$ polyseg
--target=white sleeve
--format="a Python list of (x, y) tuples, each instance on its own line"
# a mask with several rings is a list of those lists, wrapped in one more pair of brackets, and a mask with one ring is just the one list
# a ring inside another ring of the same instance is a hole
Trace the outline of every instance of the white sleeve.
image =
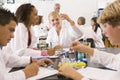
[(4, 59), (5, 64), (6, 62), (7, 67), (19, 67), (28, 65), (30, 62), (30, 57), (29, 56), (25, 56), (19, 57), (21, 56), (16, 55), (16, 53), (12, 51), (12, 49), (8, 46), (7, 46), (3, 48), (2, 51), (2, 55)]
[(32, 41), (29, 47), (32, 48), (37, 48), (37, 43), (39, 43), (39, 37), (37, 37), (36, 38), (35, 33), (33, 25), (30, 30), (31, 32), (32, 37)]
[(97, 34), (100, 39), (102, 39), (102, 33), (101, 28), (98, 27), (96, 34)]
[(35, 50), (30, 48), (27, 48), (23, 49), (17, 50), (17, 55), (20, 56), (31, 56), (32, 57), (41, 56), (41, 51), (39, 50)]
[(94, 49), (94, 54), (91, 58), (91, 61), (97, 63), (99, 63), (109, 68), (117, 70), (120, 70), (120, 54), (115, 55), (111, 53), (103, 52), (105, 51), (100, 51), (96, 49)]
[(12, 78), (11, 80), (26, 80), (26, 77), (23, 71), (21, 70), (13, 72), (12, 72), (9, 74), (13, 77)]
[(70, 33), (74, 35), (74, 37), (79, 38), (83, 36), (83, 34), (81, 30), (77, 27), (76, 26), (72, 26), (72, 33)]
[(91, 80), (89, 79), (85, 77), (84, 77), (80, 80)]
[(22, 57), (15, 55), (17, 54), (13, 55), (15, 54), (11, 55), (10, 55), (8, 59), (7, 66), (10, 67), (24, 67), (28, 65), (29, 63), (30, 65), (30, 57), (26, 56), (20, 56)]
[(48, 44), (52, 41), (51, 38), (52, 34), (51, 33), (51, 29), (48, 33), (47, 40), (46, 38), (46, 43), (48, 43)]
[(28, 32), (24, 25), (22, 24), (18, 24), (18, 26), (17, 26), (15, 31), (14, 34), (13, 43), (14, 41), (14, 46), (13, 46), (15, 50), (18, 50), (23, 48), (27, 48), (28, 40)]
[(47, 40), (46, 38), (46, 43), (48, 43), (50, 48), (51, 46), (52, 48), (56, 46), (59, 42), (57, 41), (59, 40), (57, 35), (56, 34), (56, 30), (55, 32), (54, 28), (51, 28), (49, 32), (48, 33)]
[[(0, 80), (25, 80), (25, 76), (24, 72), (20, 70), (21, 71), (17, 71), (9, 73), (8, 74), (7, 68), (8, 66), (6, 65), (11, 63), (10, 62), (14, 61), (13, 60), (9, 60), (9, 61), (8, 63), (8, 59), (6, 62), (6, 58), (10, 56), (8, 55), (9, 56), (5, 55), (7, 56), (2, 55), (4, 54), (4, 52), (3, 50), (0, 54), (1, 54), (0, 57)], [(17, 64), (17, 62), (13, 64), (10, 65), (12, 66)], [(9, 54), (8, 52), (7, 54)], [(16, 60), (15, 59), (15, 61), (16, 61)], [(27, 64), (27, 63), (26, 62), (26, 64)]]
[(0, 72), (0, 80), (26, 80), (26, 78), (24, 72), (20, 70), (21, 71), (17, 71), (9, 73), (6, 72), (5, 69), (1, 69)]
[(111, 76), (110, 76), (109, 80), (120, 80), (120, 71), (117, 71), (119, 72), (115, 72), (117, 73), (115, 74)]

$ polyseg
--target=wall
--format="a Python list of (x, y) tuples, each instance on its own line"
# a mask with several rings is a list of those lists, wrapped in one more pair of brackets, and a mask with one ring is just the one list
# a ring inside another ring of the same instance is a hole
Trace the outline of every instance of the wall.
[(30, 3), (30, 1), (28, 0), (15, 0), (15, 3), (13, 4), (7, 4), (7, 0), (4, 0), (4, 5), (2, 6), (9, 9), (13, 12), (17, 11), (16, 10), (21, 4), (26, 3)]
[(36, 6), (38, 9), (40, 15), (45, 15), (44, 19), (46, 20), (44, 21), (47, 21), (47, 17), (49, 16), (47, 16), (52, 10), (53, 12), (53, 7), (55, 3), (60, 3), (61, 5), (61, 13), (66, 13), (75, 21), (77, 21), (77, 19), (79, 16), (83, 16), (87, 19), (86, 23), (87, 21), (87, 26), (90, 22), (90, 18), (94, 15), (95, 15), (96, 12), (98, 8), (97, 5), (97, 0), (68, 0), (70, 1), (66, 0), (57, 0), (51, 1), (53, 0), (48, 1), (50, 0), (45, 1), (33, 0), (31, 0), (31, 3), (35, 5), (36, 5)]
[(104, 8), (108, 5), (114, 1), (116, 0), (98, 0), (98, 8)]
[(44, 17), (45, 22), (48, 22), (48, 15), (53, 9), (54, 4), (56, 3), (60, 3), (61, 5), (61, 13), (66, 13), (75, 21), (77, 21), (77, 18), (80, 16), (84, 16), (86, 19), (87, 25), (90, 25), (90, 21), (91, 17), (96, 16), (97, 14), (97, 9), (103, 7), (105, 7), (108, 3), (109, 2), (114, 1), (112, 0), (68, 0), (70, 1), (66, 0), (48, 0), (44, 1), (44, 0), (43, 1), (39, 0), (15, 0), (15, 4), (6, 4), (3, 6), (9, 9), (13, 12), (15, 12), (18, 6), (24, 3), (31, 3), (36, 6), (37, 10), (38, 8), (38, 13), (39, 15), (43, 15)]

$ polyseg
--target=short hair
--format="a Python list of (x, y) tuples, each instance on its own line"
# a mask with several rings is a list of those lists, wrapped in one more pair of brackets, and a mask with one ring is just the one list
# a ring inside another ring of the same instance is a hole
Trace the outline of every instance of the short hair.
[(55, 12), (57, 11), (53, 11), (51, 12), (50, 12), (48, 16), (48, 20), (50, 21), (50, 17), (53, 16), (60, 16), (59, 13)]
[[(85, 24), (85, 18), (84, 17), (80, 17), (78, 18), (77, 23), (78, 23), (78, 25), (84, 25)], [(79, 21), (81, 21), (79, 22)], [(80, 22), (81, 22), (81, 23)]]
[(59, 3), (55, 3), (54, 7), (55, 6), (59, 6), (60, 8), (60, 4)]
[(5, 25), (10, 23), (11, 20), (15, 21), (17, 25), (18, 22), (17, 21), (16, 15), (15, 17), (14, 13), (12, 13), (8, 10), (1, 7), (0, 10), (0, 25), (5, 26)]
[(106, 7), (102, 12), (99, 17), (97, 21), (99, 22), (97, 23), (105, 24), (103, 23), (107, 23), (113, 26), (114, 27), (118, 25), (120, 25), (120, 0), (116, 0), (118, 1), (115, 1)]
[(54, 6), (54, 11), (55, 11), (59, 13), (60, 9), (60, 4), (58, 3), (57, 2)]
[(18, 20), (18, 22), (21, 22), (25, 24), (26, 25), (28, 25), (30, 19), (30, 15), (33, 10), (33, 8), (35, 8), (32, 4), (28, 3), (27, 4), (23, 4), (19, 7), (18, 8), (15, 14), (16, 14), (16, 16)]

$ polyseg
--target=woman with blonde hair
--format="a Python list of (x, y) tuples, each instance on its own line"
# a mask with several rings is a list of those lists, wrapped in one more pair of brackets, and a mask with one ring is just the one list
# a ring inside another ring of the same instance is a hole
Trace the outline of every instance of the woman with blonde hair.
[[(52, 43), (52, 47), (55, 48), (59, 48), (57, 49), (62, 48), (69, 48), (70, 47), (70, 43), (75, 40), (80, 38), (82, 36), (82, 32), (76, 27), (74, 22), (68, 15), (64, 14), (60, 14), (60, 16), (56, 11), (55, 13), (54, 11), (50, 13), (49, 16), (49, 21), (52, 26), (52, 27), (48, 33), (48, 36), (46, 42), (48, 43)], [(69, 25), (65, 26), (63, 23), (62, 25), (62, 21), (63, 19), (68, 21), (69, 23)]]

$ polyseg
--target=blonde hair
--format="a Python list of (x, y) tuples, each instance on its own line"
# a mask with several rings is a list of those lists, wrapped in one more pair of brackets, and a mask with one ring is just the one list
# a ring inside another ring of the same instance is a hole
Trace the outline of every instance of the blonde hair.
[(120, 25), (120, 0), (116, 0), (118, 1), (115, 1), (106, 7), (102, 12), (99, 17), (97, 21), (99, 22), (97, 23), (105, 24), (103, 23), (107, 23), (113, 26), (114, 27), (118, 25)]
[(58, 13), (54, 11), (53, 10), (50, 14), (49, 12), (48, 19), (50, 22), (50, 17), (53, 16), (59, 16), (59, 13)]

